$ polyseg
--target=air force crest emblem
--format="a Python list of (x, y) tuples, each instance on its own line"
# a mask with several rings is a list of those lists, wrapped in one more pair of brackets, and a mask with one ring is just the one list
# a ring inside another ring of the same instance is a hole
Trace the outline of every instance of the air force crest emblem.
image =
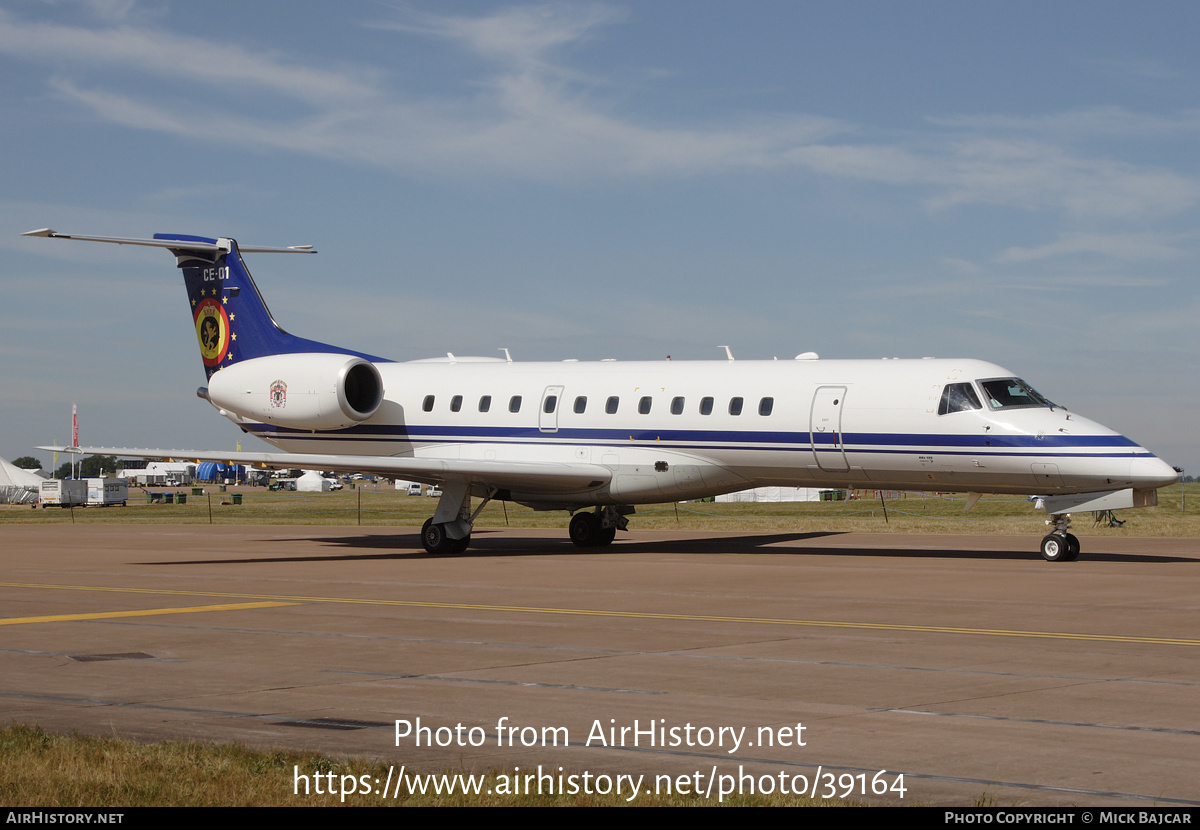
[(204, 365), (208, 367), (218, 367), (226, 357), (230, 341), (230, 324), (228, 315), (222, 304), (215, 299), (205, 299), (196, 307), (195, 318), (196, 331)]
[(287, 383), (280, 379), (273, 382), (270, 387), (270, 399), (272, 407), (281, 408), (286, 405)]

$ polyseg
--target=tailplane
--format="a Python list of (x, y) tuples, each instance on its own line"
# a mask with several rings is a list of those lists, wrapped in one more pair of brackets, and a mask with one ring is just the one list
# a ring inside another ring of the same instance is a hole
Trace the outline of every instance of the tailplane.
[(222, 368), (249, 359), (280, 354), (309, 353), (328, 353), (352, 355), (374, 362), (387, 362), (382, 358), (291, 335), (276, 323), (243, 261), (240, 253), (315, 253), (311, 246), (296, 246), (287, 248), (239, 247), (234, 239), (156, 233), (153, 239), (134, 239), (61, 234), (49, 229), (41, 229), (24, 235), (168, 248), (176, 257), (177, 265), (183, 273), (193, 323), (207, 378)]

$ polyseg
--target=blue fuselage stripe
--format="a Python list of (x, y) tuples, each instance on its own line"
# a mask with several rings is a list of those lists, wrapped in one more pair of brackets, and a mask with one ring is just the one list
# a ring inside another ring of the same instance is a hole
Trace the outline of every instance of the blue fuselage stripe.
[(906, 455), (925, 453), (948, 455), (986, 455), (1004, 457), (1040, 457), (1055, 456), (1130, 457), (1151, 455), (1123, 435), (1071, 436), (979, 436), (920, 434), (864, 433), (834, 435), (829, 433), (672, 430), (561, 429), (551, 432), (532, 427), (459, 427), (412, 425), (360, 425), (344, 429), (314, 432), (262, 424), (247, 425), (248, 431), (267, 440), (305, 442), (347, 442), (369, 444), (478, 443), (563, 445), (580, 443), (620, 447), (647, 441), (677, 450), (710, 451), (840, 452)]
[(548, 440), (554, 443), (598, 443), (634, 441), (659, 441), (703, 447), (717, 445), (727, 449), (732, 444), (747, 444), (755, 448), (769, 448), (779, 445), (833, 445), (839, 442), (849, 450), (868, 451), (877, 447), (998, 449), (1005, 448), (1079, 448), (1122, 447), (1137, 448), (1136, 443), (1122, 435), (997, 435), (993, 436), (885, 433), (814, 433), (806, 432), (703, 430), (650, 430), (563, 428), (545, 432), (536, 427), (435, 426), (415, 425), (359, 425), (343, 429), (314, 432), (265, 424), (246, 424), (248, 431), (265, 438), (302, 438), (428, 441), (497, 442), (516, 439)]

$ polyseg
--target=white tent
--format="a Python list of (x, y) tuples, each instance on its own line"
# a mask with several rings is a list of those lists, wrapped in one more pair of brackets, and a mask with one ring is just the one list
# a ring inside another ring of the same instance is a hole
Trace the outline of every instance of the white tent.
[(716, 502), (778, 502), (819, 501), (821, 489), (813, 488), (767, 486), (716, 496)]
[(331, 490), (332, 484), (329, 479), (324, 478), (318, 471), (313, 470), (309, 470), (304, 472), (302, 476), (296, 479), (296, 490), (308, 492), (327, 492)]
[(43, 477), (32, 471), (21, 469), (13, 465), (4, 459), (0, 459), (0, 503), (24, 504), (36, 502)]

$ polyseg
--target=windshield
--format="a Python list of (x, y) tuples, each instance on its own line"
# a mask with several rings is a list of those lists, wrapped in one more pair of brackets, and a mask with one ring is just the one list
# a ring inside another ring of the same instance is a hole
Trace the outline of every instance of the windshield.
[(954, 383), (945, 385), (939, 405), (938, 414), (943, 415), (955, 412), (975, 410), (980, 410), (982, 406), (972, 384), (968, 383)]
[(983, 380), (978, 382), (983, 391), (988, 405), (992, 410), (1035, 407), (1061, 408), (1038, 393), (1022, 380), (1015, 378)]

